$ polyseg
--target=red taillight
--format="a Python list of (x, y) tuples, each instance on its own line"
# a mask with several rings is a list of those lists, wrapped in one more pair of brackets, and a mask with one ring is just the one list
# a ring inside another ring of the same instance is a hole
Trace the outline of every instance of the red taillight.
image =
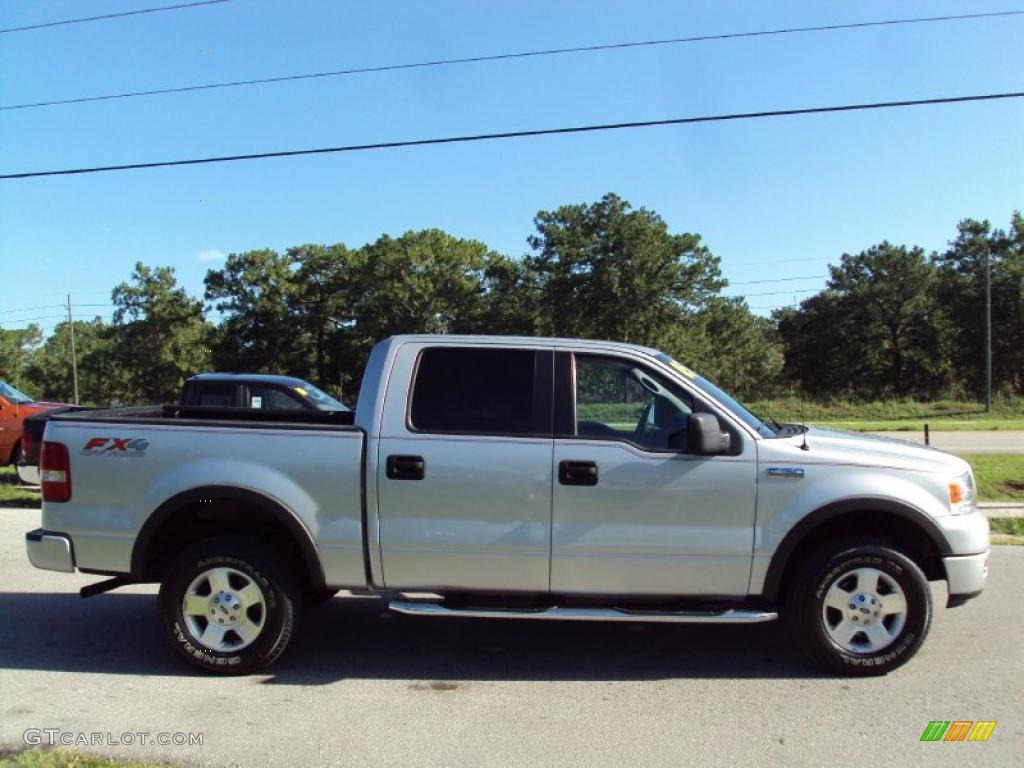
[(71, 499), (71, 475), (68, 448), (63, 444), (43, 440), (40, 458), (40, 475), (43, 500), (53, 502), (65, 502)]

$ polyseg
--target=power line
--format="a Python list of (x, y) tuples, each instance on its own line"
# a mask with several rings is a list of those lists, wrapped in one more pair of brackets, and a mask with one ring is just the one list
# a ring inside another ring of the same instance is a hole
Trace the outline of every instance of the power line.
[(727, 114), (570, 127), (530, 130), (399, 141), (299, 150), (291, 150), (179, 160), (150, 162), (56, 170), (0, 174), (0, 179), (14, 179), (81, 174), (262, 159), (271, 158), (350, 152), (420, 146), (475, 142), (516, 138), (640, 128), (647, 127), (730, 121), (811, 114), (844, 112), (1019, 98), (1024, 97), (1024, 92), (1008, 92), (1004, 93), (884, 102)]
[(32, 323), (37, 321), (65, 317), (65, 315), (61, 314), (59, 315), (52, 315), (29, 318), (21, 318), (9, 319), (0, 321), (0, 324)]
[(777, 295), (804, 293), (812, 293), (817, 292), (821, 289), (813, 288), (815, 289), (788, 290), (768, 292), (737, 294), (729, 296), (724, 296), (724, 298), (742, 298)]
[(48, 309), (64, 306), (59, 304), (57, 305), (41, 305), (16, 309), (2, 310), (0, 314), (8, 314), (26, 311), (29, 311), (41, 309)]
[[(778, 278), (738, 282), (729, 281), (729, 286), (747, 285), (751, 285), (768, 283), (787, 282), (814, 279), (824, 279), (828, 275), (813, 275), (813, 276)], [(764, 263), (762, 266), (766, 266)]]
[(78, 18), (5, 29), (0, 29), (0, 34), (33, 30), (100, 20), (106, 20), (121, 17), (145, 14), (228, 2), (230, 0), (201, 0), (199, 1), (152, 8), (101, 15), (90, 17)]
[(876, 27), (965, 20), (1022, 15), (1024, 10), (1008, 11), (874, 21), (729, 33), (540, 50), (386, 65), (362, 67), (320, 72), (155, 89), (0, 106), (0, 111), (23, 109), (188, 92), (303, 80), (424, 68), (591, 52), (758, 37)]
[[(810, 257), (812, 258), (807, 258), (784, 260), (772, 260), (770, 264), (790, 264), (797, 263), (818, 262), (822, 261), (822, 257)], [(732, 267), (739, 266), (765, 266), (766, 262), (762, 261), (751, 261), (747, 262), (729, 262), (728, 266)]]
[[(0, 324), (34, 323), (43, 320), (59, 319), (66, 318), (67, 314), (60, 314), (58, 315), (52, 315), (33, 317), (28, 317), (0, 320)], [(103, 314), (114, 314), (111, 312), (105, 313), (87, 313), (74, 315), (74, 319), (92, 319)], [(76, 304), (75, 307), (100, 306), (96, 305)], [(61, 306), (66, 309), (66, 304)]]
[[(17, 309), (0, 310), (0, 314), (10, 314), (20, 312), (42, 309), (63, 308), (67, 305), (61, 304), (55, 304), (53, 305), (39, 305), (31, 307), (25, 307)], [(109, 304), (76, 304), (76, 306), (83, 307), (112, 307), (115, 305)]]

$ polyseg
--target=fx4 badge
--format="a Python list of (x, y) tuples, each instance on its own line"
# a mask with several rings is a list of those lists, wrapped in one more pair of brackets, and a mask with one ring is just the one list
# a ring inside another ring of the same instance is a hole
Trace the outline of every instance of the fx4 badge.
[(135, 439), (127, 438), (111, 438), (93, 437), (83, 446), (82, 455), (101, 455), (125, 457), (136, 457), (143, 456), (150, 444), (148, 440), (140, 438)]
[(768, 476), (789, 479), (801, 479), (805, 476), (805, 472), (804, 468), (794, 467), (769, 467), (767, 471)]

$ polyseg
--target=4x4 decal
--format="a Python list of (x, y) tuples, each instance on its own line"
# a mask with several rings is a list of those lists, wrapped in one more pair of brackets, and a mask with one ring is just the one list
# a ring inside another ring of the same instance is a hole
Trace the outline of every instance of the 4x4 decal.
[(143, 456), (150, 444), (148, 440), (141, 438), (113, 438), (93, 437), (87, 441), (81, 452), (84, 455), (107, 455), (127, 457), (136, 457)]

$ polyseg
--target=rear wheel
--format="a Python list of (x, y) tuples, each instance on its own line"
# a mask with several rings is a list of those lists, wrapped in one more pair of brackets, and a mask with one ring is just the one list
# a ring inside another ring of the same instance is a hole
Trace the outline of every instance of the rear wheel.
[(860, 676), (885, 674), (908, 661), (921, 648), (930, 627), (932, 612), (931, 595), (926, 578), (918, 566), (899, 551), (880, 545), (842, 542), (817, 552), (807, 559), (790, 591), (787, 612), (797, 641), (816, 662), (833, 671)]
[(257, 541), (238, 537), (219, 537), (193, 545), (172, 562), (161, 586), (159, 602), (161, 621), (169, 641), (177, 654), (189, 663), (205, 671), (222, 674), (241, 674), (269, 666), (284, 652), (293, 632), (299, 604), (298, 591), (287, 567), (274, 552)]

